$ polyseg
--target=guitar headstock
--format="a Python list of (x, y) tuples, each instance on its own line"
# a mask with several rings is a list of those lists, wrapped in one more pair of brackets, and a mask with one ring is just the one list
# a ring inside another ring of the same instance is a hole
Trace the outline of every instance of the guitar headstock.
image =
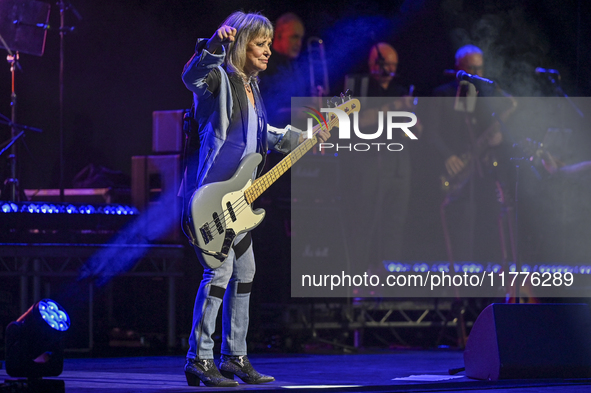
[[(352, 98), (351, 94), (352, 94), (351, 90), (347, 90), (345, 93), (341, 93), (340, 96), (337, 96), (327, 99), (327, 107), (332, 108), (339, 109), (343, 111), (348, 115), (360, 111), (361, 104), (359, 100), (355, 98)], [(336, 122), (338, 126), (338, 118), (333, 112), (327, 120), (330, 122)]]

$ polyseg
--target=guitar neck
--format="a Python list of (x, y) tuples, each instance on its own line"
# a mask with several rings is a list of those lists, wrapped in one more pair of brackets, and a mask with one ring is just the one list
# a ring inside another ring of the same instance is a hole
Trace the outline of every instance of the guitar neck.
[[(255, 180), (253, 184), (245, 190), (244, 194), (246, 200), (249, 204), (253, 202), (266, 190), (288, 170), (306, 153), (318, 142), (317, 135), (323, 124), (318, 124), (312, 129), (313, 137), (306, 140), (299, 145), (289, 154), (267, 173)], [(360, 111), (360, 102), (356, 99), (351, 99), (335, 108), (343, 111), (348, 115)], [(338, 116), (333, 113), (325, 120), (328, 131), (339, 124)]]
[[(252, 185), (245, 190), (245, 198), (249, 204), (253, 202), (289, 169), (306, 153), (316, 144), (318, 140), (315, 134), (319, 128), (317, 125), (314, 129), (314, 135), (311, 139), (307, 139), (299, 145), (289, 154), (284, 158), (274, 167), (265, 174), (257, 179), (255, 181)], [(334, 126), (329, 122), (329, 129)]]

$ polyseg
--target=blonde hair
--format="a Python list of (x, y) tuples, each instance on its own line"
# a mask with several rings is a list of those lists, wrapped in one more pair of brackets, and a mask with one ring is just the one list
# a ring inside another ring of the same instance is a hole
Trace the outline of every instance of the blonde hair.
[[(245, 56), (248, 43), (259, 37), (269, 38), (273, 39), (273, 25), (266, 17), (258, 13), (246, 13), (238, 11), (231, 14), (220, 26), (227, 25), (236, 29), (236, 33), (235, 40), (228, 45), (227, 52), (225, 60), (225, 64), (229, 70), (236, 73), (246, 81), (251, 77), (244, 73), (244, 69), (246, 58)], [(252, 76), (256, 78), (256, 74)]]

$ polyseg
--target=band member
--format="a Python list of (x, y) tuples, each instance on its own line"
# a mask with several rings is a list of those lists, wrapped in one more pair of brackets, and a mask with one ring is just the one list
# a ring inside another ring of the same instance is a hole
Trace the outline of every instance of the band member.
[(401, 97), (408, 94), (408, 90), (394, 82), (398, 65), (398, 52), (390, 45), (380, 41), (371, 48), (368, 60), (368, 66), (371, 77), (368, 88), (367, 97)]
[[(442, 179), (446, 191), (446, 195), (441, 207), (441, 213), (448, 257), (450, 261), (500, 261), (507, 258), (507, 253), (511, 251), (504, 243), (500, 243), (498, 222), (505, 207), (497, 202), (502, 201), (507, 202), (511, 199), (506, 195), (503, 186), (506, 180), (507, 159), (503, 159), (503, 136), (499, 123), (493, 117), (493, 112), (502, 113), (501, 118), (505, 119), (515, 110), (516, 102), (510, 97), (500, 91), (490, 92), (480, 91), (472, 83), (453, 81), (434, 90), (434, 96), (452, 98), (439, 100), (439, 113), (435, 116), (436, 124), (429, 128), (431, 132), (430, 138), (441, 155), (445, 174)], [(455, 68), (480, 77), (484, 74), (483, 52), (475, 45), (466, 45), (457, 50), (455, 57)], [(498, 112), (490, 107), (490, 101), (484, 101), (483, 95), (495, 95), (508, 97)]]
[[(342, 155), (347, 163), (345, 183), (348, 179), (352, 184), (347, 184), (344, 194), (349, 202), (348, 216), (351, 221), (348, 227), (352, 260), (374, 273), (386, 273), (383, 260), (403, 260), (404, 230), (411, 190), (410, 139), (405, 137), (401, 131), (391, 142), (400, 142), (403, 147), (400, 151), (389, 151), (385, 149), (363, 154), (356, 152)], [(378, 127), (379, 112), (386, 113), (390, 111), (413, 111), (413, 98), (409, 96), (409, 88), (405, 88), (398, 84), (395, 78), (398, 62), (398, 54), (392, 46), (384, 42), (379, 42), (371, 47), (367, 60), (368, 74), (354, 75), (355, 81), (345, 88), (367, 85), (367, 89), (361, 89), (361, 96), (380, 98), (362, 102), (363, 111), (359, 114), (359, 124), (364, 133), (369, 134), (375, 131)], [(419, 135), (423, 127), (419, 124), (412, 129)], [(352, 81), (346, 80), (346, 85)]]
[(308, 90), (309, 83), (306, 69), (307, 65), (303, 64), (301, 53), (303, 39), (305, 32), (303, 21), (294, 13), (288, 12), (280, 16), (276, 21), (272, 48), (274, 55), (269, 61), (268, 68), (261, 77), (260, 89), (267, 102), (269, 120), (273, 123), (282, 124), (291, 121), (291, 97), (307, 97), (311, 94)]
[[(196, 129), (191, 132), (188, 143), (187, 165), (181, 193), (187, 198), (198, 188), (210, 183), (228, 180), (238, 168), (240, 160), (247, 154), (257, 152), (264, 155), (269, 147), (287, 153), (304, 138), (301, 133), (273, 128), (267, 124), (266, 112), (258, 87), (258, 73), (266, 70), (271, 52), (273, 26), (267, 18), (259, 14), (235, 12), (226, 19), (210, 38), (198, 40), (195, 53), (184, 68), (182, 79), (188, 89), (194, 93)], [(224, 263), (216, 269), (205, 268), (195, 302), (185, 373), (189, 385), (197, 385), (202, 381), (206, 386), (225, 387), (237, 386), (234, 375), (251, 384), (271, 382), (273, 377), (261, 374), (254, 369), (247, 356), (246, 338), (249, 321), (249, 299), (255, 271), (255, 263), (250, 233), (243, 233), (236, 238)], [(222, 303), (222, 340), (219, 370), (214, 362), (213, 339), (219, 307)], [(327, 130), (318, 133), (318, 140), (325, 141), (330, 135)]]

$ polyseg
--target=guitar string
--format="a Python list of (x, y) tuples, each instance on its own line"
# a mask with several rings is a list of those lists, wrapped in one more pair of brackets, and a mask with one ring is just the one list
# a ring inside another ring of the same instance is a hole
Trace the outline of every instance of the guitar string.
[[(245, 192), (240, 197), (231, 204), (235, 216), (245, 210), (250, 204), (246, 202)], [(231, 218), (231, 214), (229, 209), (222, 209), (222, 217), (218, 216), (219, 221), (227, 222), (228, 218), (232, 219)], [(328, 120), (329, 130), (333, 128), (338, 121), (338, 117), (335, 116)], [(215, 227), (215, 231), (217, 231), (216, 219), (212, 219), (211, 221), (207, 223), (207, 227)], [(223, 235), (222, 234), (211, 232), (211, 238), (212, 240), (219, 235)], [(313, 134), (313, 136), (316, 136), (318, 132), (322, 129), (321, 125)], [(295, 160), (292, 164), (296, 162), (306, 153), (304, 153)], [(253, 187), (255, 184), (254, 182), (249, 188)], [(315, 143), (309, 148), (311, 148), (317, 143)], [(283, 172), (278, 178), (286, 172)], [(298, 147), (303, 145), (303, 143), (298, 146)], [(308, 139), (309, 142), (312, 139)]]

